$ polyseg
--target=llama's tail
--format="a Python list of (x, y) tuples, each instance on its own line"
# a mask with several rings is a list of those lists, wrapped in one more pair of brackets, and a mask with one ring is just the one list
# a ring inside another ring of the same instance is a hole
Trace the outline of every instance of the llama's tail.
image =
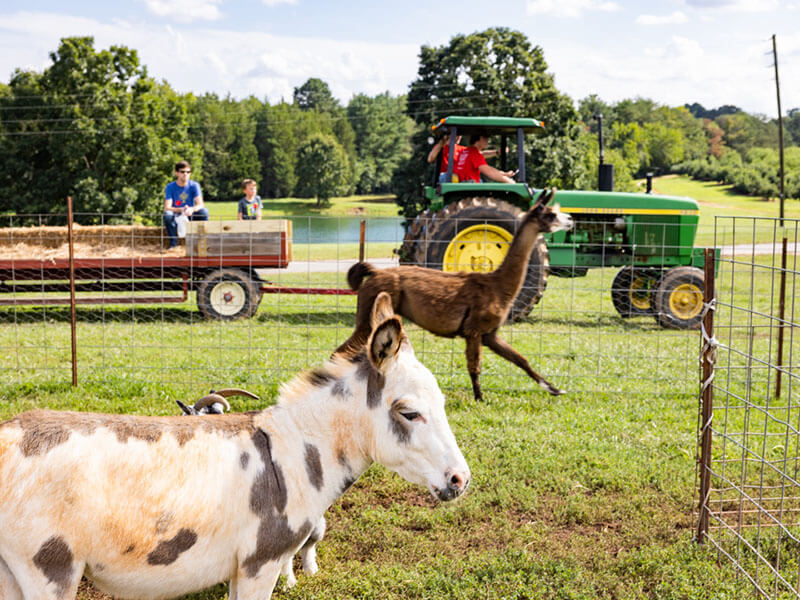
[(353, 291), (357, 291), (361, 285), (362, 282), (365, 277), (373, 275), (376, 273), (376, 268), (369, 263), (363, 262), (358, 262), (349, 269), (347, 275), (347, 280), (350, 287)]

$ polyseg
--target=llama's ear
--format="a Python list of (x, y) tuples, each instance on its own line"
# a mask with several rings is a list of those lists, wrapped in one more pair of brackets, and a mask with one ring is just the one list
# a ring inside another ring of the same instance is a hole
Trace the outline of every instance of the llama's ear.
[(395, 317), (390, 318), (379, 325), (372, 333), (368, 341), (367, 346), (368, 356), (371, 363), (381, 372), (389, 362), (387, 361), (396, 355), (405, 337), (399, 318)]
[(386, 292), (382, 291), (376, 297), (373, 304), (371, 318), (371, 324), (373, 331), (382, 323), (390, 318), (395, 316), (390, 295)]
[(537, 205), (545, 206), (551, 202), (555, 196), (556, 188), (551, 188), (547, 190), (544, 190), (541, 194), (537, 203)]

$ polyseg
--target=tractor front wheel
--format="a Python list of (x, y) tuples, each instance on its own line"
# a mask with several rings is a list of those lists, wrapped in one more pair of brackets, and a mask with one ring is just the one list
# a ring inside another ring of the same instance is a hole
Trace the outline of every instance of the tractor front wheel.
[(635, 268), (631, 266), (623, 266), (616, 275), (612, 284), (611, 296), (613, 305), (622, 318), (626, 318), (638, 316), (651, 315), (655, 314), (652, 295), (661, 274), (659, 270), (640, 268)]
[(703, 311), (704, 272), (699, 268), (686, 266), (672, 268), (666, 271), (657, 283), (654, 297), (655, 319), (664, 327), (678, 329), (695, 329), (700, 327)]

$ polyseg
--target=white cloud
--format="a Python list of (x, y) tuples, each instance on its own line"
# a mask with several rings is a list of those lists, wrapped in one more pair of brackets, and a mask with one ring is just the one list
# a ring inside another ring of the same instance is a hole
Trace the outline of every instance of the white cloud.
[(688, 6), (696, 8), (737, 12), (768, 12), (778, 10), (781, 4), (780, 0), (684, 0)]
[(641, 15), (635, 20), (636, 24), (645, 25), (654, 25), (679, 24), (687, 22), (688, 18), (682, 11), (676, 11), (668, 15)]
[(526, 11), (529, 16), (536, 15), (546, 15), (560, 17), (576, 18), (581, 16), (584, 12), (593, 11), (615, 11), (620, 9), (619, 3), (609, 0), (527, 0), (526, 5)]
[(160, 17), (166, 17), (182, 23), (200, 20), (212, 21), (218, 19), (222, 16), (218, 6), (221, 0), (144, 0), (146, 7), (150, 13)]
[(230, 94), (237, 99), (253, 95), (274, 102), (282, 98), (291, 99), (294, 87), (301, 86), (310, 76), (323, 79), (337, 98), (346, 103), (356, 93), (376, 94), (388, 91), (394, 94), (404, 93), (416, 75), (418, 46), (414, 44), (399, 44), (282, 36), (243, 30), (204, 29), (196, 25), (186, 26), (173, 22), (158, 27), (144, 22), (106, 23), (91, 19), (44, 12), (19, 12), (0, 15), (0, 81), (6, 81), (15, 67), (41, 70), (50, 64), (47, 54), (57, 48), (61, 37), (91, 34), (95, 37), (95, 49), (107, 48), (112, 45), (123, 45), (137, 50), (141, 63), (147, 66), (149, 74), (158, 80), (165, 80), (179, 92)]
[(262, 0), (263, 4), (270, 7), (275, 6), (282, 4), (297, 4), (297, 0)]

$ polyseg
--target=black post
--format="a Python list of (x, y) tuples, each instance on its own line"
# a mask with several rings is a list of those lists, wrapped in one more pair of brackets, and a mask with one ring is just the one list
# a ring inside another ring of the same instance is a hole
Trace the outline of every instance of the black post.
[(598, 122), (599, 159), (598, 176), (598, 189), (601, 191), (613, 191), (614, 183), (614, 171), (613, 164), (604, 164), (604, 150), (602, 130), (602, 114), (598, 113), (594, 115)]
[(602, 165), (604, 164), (604, 149), (603, 145), (602, 124), (602, 114), (598, 113), (594, 115), (594, 116), (598, 123), (598, 130), (599, 152), (599, 164)]
[(651, 172), (647, 172), (649, 173), (646, 173), (646, 193), (651, 195), (652, 191), (652, 185), (653, 175), (655, 175)]
[(454, 154), (456, 142), (457, 134), (456, 128), (454, 126), (450, 132), (448, 144), (449, 144), (448, 166), (445, 178), (445, 182), (452, 183), (452, 178), (455, 160), (454, 159)]

